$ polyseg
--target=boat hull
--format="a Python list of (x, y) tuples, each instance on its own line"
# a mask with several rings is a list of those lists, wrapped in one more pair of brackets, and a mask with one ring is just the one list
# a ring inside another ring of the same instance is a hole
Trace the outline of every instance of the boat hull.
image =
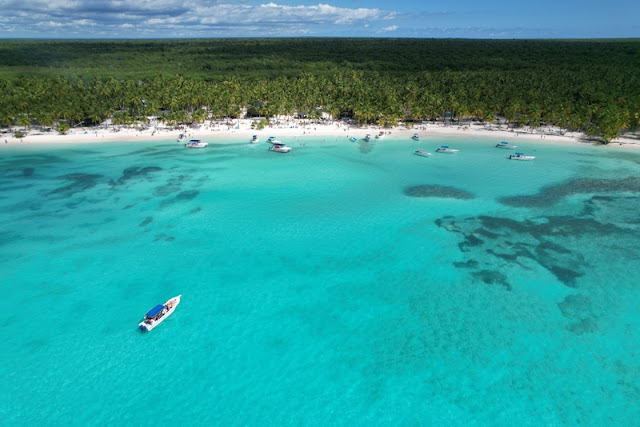
[(291, 151), (291, 148), (289, 147), (273, 147), (269, 148), (270, 151), (282, 153), (287, 153)]

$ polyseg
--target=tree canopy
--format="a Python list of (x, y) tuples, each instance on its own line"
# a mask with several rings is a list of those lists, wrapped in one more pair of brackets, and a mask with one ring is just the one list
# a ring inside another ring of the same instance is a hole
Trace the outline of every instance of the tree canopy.
[(291, 39), (128, 40), (90, 40), (74, 41), (52, 40), (0, 40), (0, 125), (51, 125), (58, 122), (99, 124), (108, 117), (119, 123), (131, 123), (158, 114), (169, 123), (185, 123), (204, 120), (210, 117), (236, 117), (245, 109), (262, 116), (324, 111), (332, 115), (352, 117), (363, 123), (384, 123), (442, 118), (488, 120), (501, 116), (513, 123), (534, 126), (549, 124), (601, 136), (605, 142), (628, 130), (636, 130), (640, 120), (640, 40), (478, 40), (423, 39)]

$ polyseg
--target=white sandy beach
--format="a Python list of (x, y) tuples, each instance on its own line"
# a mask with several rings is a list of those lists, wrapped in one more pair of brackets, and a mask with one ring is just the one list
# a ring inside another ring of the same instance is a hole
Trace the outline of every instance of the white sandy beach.
[[(187, 139), (199, 139), (214, 144), (216, 139), (249, 140), (252, 135), (258, 135), (265, 142), (269, 135), (275, 135), (280, 139), (293, 137), (298, 138), (306, 136), (326, 136), (347, 142), (349, 137), (363, 138), (368, 133), (374, 136), (382, 132), (393, 138), (410, 138), (415, 132), (424, 138), (435, 135), (444, 137), (491, 138), (513, 142), (522, 139), (539, 142), (570, 143), (604, 145), (599, 141), (578, 132), (566, 132), (558, 128), (550, 127), (509, 129), (507, 125), (467, 124), (462, 125), (427, 122), (410, 128), (403, 126), (382, 129), (378, 126), (360, 127), (340, 121), (314, 123), (303, 120), (282, 119), (272, 126), (268, 126), (261, 130), (251, 129), (255, 120), (242, 119), (230, 121), (208, 121), (204, 124), (190, 127), (170, 127), (152, 122), (148, 127), (101, 126), (93, 128), (73, 128), (63, 135), (53, 130), (46, 132), (35, 129), (27, 130), (25, 138), (15, 138), (13, 131), (1, 134), (0, 146), (72, 143), (101, 143), (117, 141), (143, 141), (177, 139), (180, 134), (184, 134)], [(640, 135), (635, 134), (622, 137), (610, 142), (606, 147), (619, 147), (640, 148)]]

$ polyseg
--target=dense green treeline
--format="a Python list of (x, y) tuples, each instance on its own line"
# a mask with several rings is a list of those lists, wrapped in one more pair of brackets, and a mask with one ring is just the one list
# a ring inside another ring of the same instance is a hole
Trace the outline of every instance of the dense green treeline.
[(153, 114), (172, 124), (202, 121), (210, 117), (236, 117), (244, 113), (263, 116), (306, 112), (313, 115), (323, 111), (332, 115), (353, 117), (363, 123), (393, 124), (402, 121), (442, 118), (446, 116), (492, 121), (499, 115), (514, 123), (536, 126), (546, 123), (599, 135), (607, 142), (622, 131), (637, 128), (640, 121), (640, 41), (462, 40), (386, 39), (218, 39), (214, 40), (58, 41), (0, 41), (0, 124), (50, 126), (62, 120), (71, 125), (82, 122), (99, 123), (110, 116), (118, 123), (133, 123)]

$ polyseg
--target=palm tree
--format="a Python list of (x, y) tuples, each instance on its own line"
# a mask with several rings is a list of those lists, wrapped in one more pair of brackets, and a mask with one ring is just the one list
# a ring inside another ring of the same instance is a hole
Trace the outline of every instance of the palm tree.
[(70, 129), (70, 125), (65, 121), (59, 121), (57, 125), (57, 131), (64, 135), (65, 135), (68, 130)]
[(20, 113), (17, 117), (17, 121), (18, 125), (23, 127), (27, 129), (29, 129), (31, 123), (31, 119), (30, 119), (28, 114), (24, 113)]

